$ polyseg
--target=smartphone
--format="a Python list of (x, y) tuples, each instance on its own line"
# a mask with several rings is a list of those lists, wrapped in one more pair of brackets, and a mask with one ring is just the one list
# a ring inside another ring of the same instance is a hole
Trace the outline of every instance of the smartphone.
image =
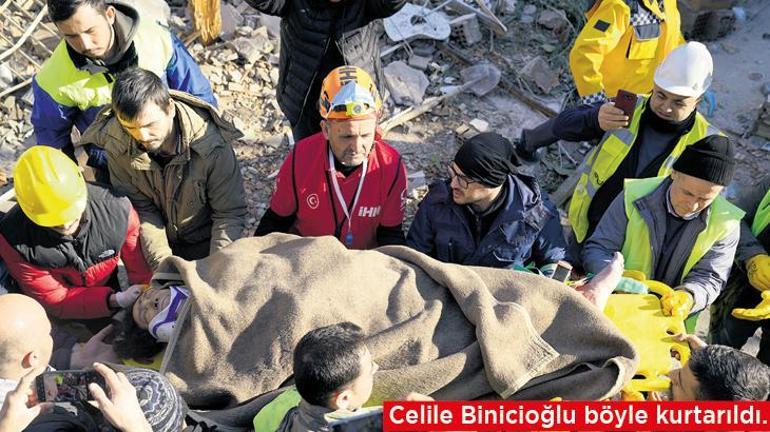
[(619, 89), (616, 97), (614, 103), (615, 107), (621, 109), (630, 120), (632, 117), (636, 107), (638, 96), (637, 94), (623, 90), (624, 89)]
[(559, 260), (556, 264), (556, 268), (551, 278), (560, 282), (564, 283), (568, 280), (571, 275), (573, 267), (568, 262)]
[(93, 400), (88, 389), (88, 384), (95, 383), (104, 389), (106, 389), (104, 378), (97, 371), (67, 370), (62, 371), (46, 372), (36, 378), (35, 385), (38, 401), (43, 402), (71, 402)]
[(378, 409), (368, 410), (364, 413), (358, 415), (354, 415), (343, 419), (331, 422), (330, 427), (332, 432), (381, 432), (383, 428), (383, 414), (382, 407)]

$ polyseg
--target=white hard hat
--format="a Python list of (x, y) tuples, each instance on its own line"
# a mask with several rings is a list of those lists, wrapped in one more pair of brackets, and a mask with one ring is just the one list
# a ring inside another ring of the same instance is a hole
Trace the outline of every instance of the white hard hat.
[(713, 67), (712, 57), (705, 45), (699, 42), (689, 42), (674, 49), (657, 68), (654, 75), (654, 83), (666, 91), (682, 97), (694, 97), (701, 96), (709, 87), (712, 81)]

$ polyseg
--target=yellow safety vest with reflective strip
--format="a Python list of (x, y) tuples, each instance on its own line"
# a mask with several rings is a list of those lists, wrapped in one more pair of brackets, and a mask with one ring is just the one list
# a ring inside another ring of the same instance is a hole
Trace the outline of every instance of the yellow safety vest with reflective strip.
[(752, 225), (752, 232), (755, 236), (759, 236), (770, 223), (770, 190), (768, 190), (759, 205), (755, 214)]
[[(64, 106), (75, 107), (83, 111), (89, 108), (102, 106), (110, 103), (113, 79), (108, 79), (104, 73), (93, 74), (86, 70), (78, 69), (70, 58), (65, 41), (63, 39), (55, 49), (52, 55), (42, 66), (35, 79), (39, 87), (50, 95), (54, 101)], [(173, 49), (171, 36), (168, 30), (156, 22), (150, 19), (140, 19), (133, 40), (138, 59), (138, 67), (151, 71), (160, 77), (164, 77), (166, 68), (173, 55)]]
[[(636, 139), (639, 129), (639, 123), (646, 106), (649, 96), (639, 98), (635, 110), (628, 128), (617, 129), (606, 132), (602, 140), (587, 156), (569, 206), (568, 217), (578, 242), (583, 242), (587, 234), (589, 226), (588, 219), (588, 211), (591, 203), (597, 191), (616, 171), (629, 152)], [(659, 169), (657, 176), (667, 176), (671, 171), (674, 164), (685, 148), (707, 136), (724, 134), (712, 125), (700, 114), (696, 112), (694, 125), (688, 133), (680, 137), (676, 145)]]
[[(635, 201), (653, 192), (667, 177), (656, 177), (643, 179), (626, 179), (624, 183), (624, 197), (625, 211), (628, 218), (625, 240), (621, 251), (625, 260), (625, 269), (642, 271), (649, 280), (653, 277), (653, 254), (661, 252), (651, 250), (649, 228), (634, 204)], [(707, 210), (709, 212), (706, 227), (698, 236), (683, 269), (681, 283), (689, 272), (702, 257), (711, 249), (714, 243), (721, 240), (738, 227), (741, 220), (745, 213), (720, 195), (712, 203)], [(663, 256), (657, 259), (665, 259)]]

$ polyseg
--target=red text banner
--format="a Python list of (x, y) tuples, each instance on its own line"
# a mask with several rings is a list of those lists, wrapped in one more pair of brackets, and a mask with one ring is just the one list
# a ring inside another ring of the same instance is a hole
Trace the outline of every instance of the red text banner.
[(383, 413), (383, 430), (387, 432), (456, 431), (677, 431), (770, 431), (770, 402), (602, 402), (496, 401), (446, 401), (416, 402), (397, 401), (385, 402)]

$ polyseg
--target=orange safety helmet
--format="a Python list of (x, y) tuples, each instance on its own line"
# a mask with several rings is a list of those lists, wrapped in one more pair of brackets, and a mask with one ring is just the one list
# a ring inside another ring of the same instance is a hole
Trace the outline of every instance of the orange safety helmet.
[(319, 102), (319, 110), (323, 119), (347, 119), (364, 118), (379, 114), (383, 104), (376, 86), (370, 75), (360, 67), (346, 65), (335, 69), (327, 75), (323, 82)]

